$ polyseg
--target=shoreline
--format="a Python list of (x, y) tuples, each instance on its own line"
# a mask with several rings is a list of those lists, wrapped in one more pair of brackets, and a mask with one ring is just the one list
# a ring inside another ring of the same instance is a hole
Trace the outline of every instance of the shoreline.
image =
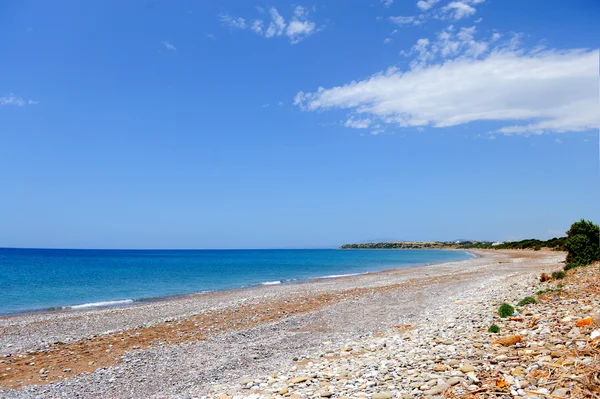
[[(244, 376), (251, 370), (267, 371), (285, 364), (294, 358), (301, 358), (322, 347), (323, 342), (337, 341), (393, 331), (395, 326), (421, 323), (423, 317), (444, 317), (444, 310), (458, 296), (465, 298), (481, 295), (490, 286), (498, 284), (515, 275), (530, 275), (557, 265), (564, 259), (564, 254), (555, 252), (519, 253), (508, 251), (497, 252), (477, 251), (478, 258), (430, 265), (392, 269), (370, 274), (294, 284), (284, 284), (205, 294), (118, 308), (96, 309), (14, 316), (0, 319), (0, 354), (12, 353), (14, 376), (0, 377), (0, 389), (15, 388), (36, 384), (22, 391), (13, 391), (13, 397), (30, 397), (24, 394), (50, 389), (47, 397), (60, 397), (64, 389), (86, 392), (83, 397), (150, 397), (163, 392), (160, 383), (166, 384), (173, 370), (204, 370), (196, 377), (186, 377), (182, 383), (189, 387), (192, 378), (195, 391), (204, 392), (214, 384)], [(124, 387), (118, 370), (124, 370), (132, 386)], [(143, 385), (150, 374), (157, 385)], [(44, 360), (29, 361), (43, 352)], [(129, 367), (139, 361), (144, 367)], [(180, 397), (166, 391), (165, 397)], [(48, 374), (39, 374), (42, 366)]]
[[(389, 272), (394, 270), (421, 267), (425, 267), (439, 264), (469, 260), (469, 258), (465, 259), (445, 260), (447, 261), (392, 267), (379, 270), (336, 275), (311, 277), (300, 279), (284, 279), (255, 283), (236, 287), (212, 290), (153, 297), (117, 299), (107, 299), (95, 302), (86, 302), (78, 304), (50, 307), (4, 313), (0, 313), (0, 321), (5, 318), (15, 317), (27, 315), (52, 314), (71, 312), (78, 312), (90, 310), (112, 309), (119, 308), (138, 306), (145, 304), (182, 299), (214, 293), (218, 293), (245, 290), (250, 290), (262, 287), (276, 285), (302, 284), (334, 279)], [(460, 252), (469, 254), (476, 258), (481, 257), (471, 250), (453, 249), (433, 249), (437, 251)], [(427, 251), (431, 249), (388, 249), (393, 250), (412, 251), (410, 250)], [(345, 251), (350, 250), (365, 250), (363, 249), (345, 249)], [(370, 250), (388, 250), (386, 249), (367, 249)], [(96, 305), (102, 303), (107, 305)]]

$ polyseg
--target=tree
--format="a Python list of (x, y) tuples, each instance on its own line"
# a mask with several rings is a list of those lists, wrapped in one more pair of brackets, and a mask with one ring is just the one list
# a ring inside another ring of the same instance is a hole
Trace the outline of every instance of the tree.
[(567, 264), (584, 265), (590, 264), (597, 260), (600, 260), (600, 227), (594, 223), (582, 219), (581, 221), (573, 223), (571, 227), (567, 232), (567, 239), (565, 243), (565, 247), (568, 252), (566, 260)]

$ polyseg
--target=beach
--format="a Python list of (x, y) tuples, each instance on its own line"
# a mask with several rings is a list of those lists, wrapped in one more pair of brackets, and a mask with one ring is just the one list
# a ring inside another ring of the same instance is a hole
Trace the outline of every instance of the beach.
[(31, 397), (130, 398), (187, 398), (222, 395), (228, 396), (258, 394), (241, 391), (241, 381), (270, 375), (318, 354), (346, 347), (353, 342), (381, 337), (397, 337), (420, 326), (442, 329), (470, 313), (478, 314), (510, 296), (521, 296), (536, 285), (539, 275), (563, 268), (564, 253), (549, 251), (472, 251), (478, 257), (469, 260), (389, 270), (381, 272), (293, 284), (274, 285), (202, 294), (113, 308), (26, 314), (0, 318), (0, 355), (4, 361), (0, 370), (0, 397), (11, 398)]

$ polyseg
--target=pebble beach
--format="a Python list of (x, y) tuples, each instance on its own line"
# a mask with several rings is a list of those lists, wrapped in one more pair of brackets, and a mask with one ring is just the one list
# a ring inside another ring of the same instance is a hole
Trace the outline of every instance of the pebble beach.
[[(528, 397), (598, 397), (599, 345), (600, 274), (597, 265), (570, 271), (564, 280), (540, 282), (540, 275), (562, 269), (565, 253), (548, 251), (473, 251), (478, 257), (473, 259), (306, 283), (269, 286), (196, 295), (117, 308), (28, 314), (0, 318), (0, 398), (215, 398), (222, 399), (311, 398), (355, 398)], [(516, 307), (513, 315), (502, 319), (496, 311), (504, 301)], [(516, 306), (525, 297), (536, 297), (536, 303)], [(492, 323), (499, 327), (499, 333), (487, 332)]]

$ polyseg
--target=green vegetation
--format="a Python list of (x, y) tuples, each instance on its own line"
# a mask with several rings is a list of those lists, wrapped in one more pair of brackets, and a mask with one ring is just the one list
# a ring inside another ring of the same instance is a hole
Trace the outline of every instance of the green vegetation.
[(600, 227), (594, 223), (582, 219), (581, 221), (573, 223), (567, 233), (567, 237), (565, 247), (568, 253), (566, 258), (567, 266), (571, 265), (570, 268), (578, 266), (588, 265), (596, 261), (600, 260)]
[(488, 332), (496, 334), (500, 332), (500, 328), (496, 324), (492, 324), (488, 329)]
[(566, 237), (556, 237), (548, 240), (528, 239), (517, 241), (510, 241), (501, 243), (489, 241), (446, 241), (424, 242), (407, 242), (403, 241), (350, 244), (343, 244), (340, 249), (520, 249), (539, 250), (543, 248), (547, 248), (557, 251), (568, 251), (566, 271), (575, 267), (590, 264), (600, 259), (600, 227), (590, 221), (582, 220), (571, 225)]
[(537, 295), (542, 295), (547, 293), (560, 292), (563, 290), (561, 289), (565, 286), (562, 284), (558, 284), (556, 288), (549, 288), (542, 290), (537, 291), (536, 294)]
[(569, 263), (564, 266), (564, 271), (567, 271), (578, 267), (580, 266), (574, 263)]
[(551, 274), (552, 279), (559, 280), (557, 279), (562, 279), (566, 277), (566, 273), (563, 271), (556, 271)]
[(520, 306), (525, 306), (529, 304), (535, 304), (536, 302), (536, 300), (532, 297), (525, 297), (524, 299), (520, 301), (517, 305)]
[(539, 250), (542, 248), (549, 248), (555, 250), (560, 251), (564, 250), (564, 245), (567, 237), (561, 237), (559, 238), (553, 238), (549, 240), (544, 241), (536, 239), (527, 239), (519, 241), (515, 241), (502, 243), (496, 246), (495, 245), (495, 249), (528, 249)]
[(565, 250), (564, 245), (567, 237), (555, 238), (545, 241), (534, 239), (530, 239), (518, 241), (501, 243), (495, 243), (491, 241), (462, 241), (458, 242), (454, 241), (418, 242), (387, 242), (348, 244), (341, 245), (340, 249), (528, 249), (539, 250), (542, 248), (548, 248), (559, 251)]
[(501, 318), (505, 318), (513, 315), (515, 310), (513, 306), (512, 306), (507, 303), (503, 303), (500, 307), (498, 311), (498, 313)]

